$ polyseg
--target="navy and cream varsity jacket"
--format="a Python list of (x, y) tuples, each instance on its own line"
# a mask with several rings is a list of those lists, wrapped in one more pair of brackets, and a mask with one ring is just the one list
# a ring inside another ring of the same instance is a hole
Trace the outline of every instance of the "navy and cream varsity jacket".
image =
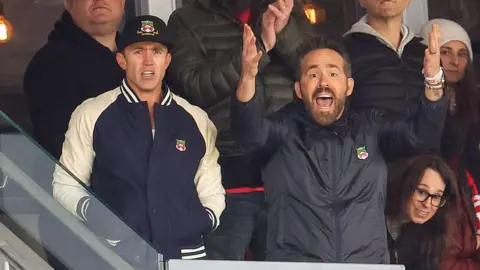
[[(155, 130), (152, 129), (147, 103), (141, 101), (124, 80), (121, 86), (94, 98), (88, 99), (76, 108), (71, 118), (63, 147), (60, 163), (89, 188), (104, 203), (140, 235), (151, 242), (153, 247), (168, 259), (173, 258), (194, 259), (206, 256), (202, 236), (211, 232), (219, 225), (219, 218), (225, 206), (224, 189), (221, 184), (220, 167), (217, 162), (218, 152), (215, 146), (217, 130), (204, 111), (175, 95), (165, 85), (161, 104), (154, 104), (154, 114)], [(88, 224), (95, 224), (94, 232), (99, 233), (113, 245), (122, 245), (125, 235), (115, 230), (116, 224), (108, 224), (96, 199), (92, 199), (82, 185), (57, 165), (54, 175), (53, 186), (54, 197), (67, 209)]]

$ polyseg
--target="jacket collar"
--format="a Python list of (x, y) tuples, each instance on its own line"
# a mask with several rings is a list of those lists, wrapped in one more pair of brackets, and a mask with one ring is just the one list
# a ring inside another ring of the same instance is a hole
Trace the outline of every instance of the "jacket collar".
[(303, 123), (306, 128), (314, 130), (323, 130), (344, 135), (350, 129), (349, 121), (351, 117), (350, 105), (349, 98), (347, 98), (344, 110), (342, 114), (339, 119), (338, 119), (329, 126), (322, 126), (316, 123), (301, 100), (294, 101), (295, 105), (300, 113), (299, 115), (300, 117), (298, 120)]
[[(126, 80), (127, 79), (123, 79), (120, 88), (122, 94), (129, 103), (140, 103), (142, 102), (135, 92), (128, 84)], [(162, 87), (163, 97), (161, 103), (160, 101), (160, 105), (165, 106), (170, 106), (171, 103), (173, 98), (173, 95), (168, 86), (164, 83), (163, 82)]]

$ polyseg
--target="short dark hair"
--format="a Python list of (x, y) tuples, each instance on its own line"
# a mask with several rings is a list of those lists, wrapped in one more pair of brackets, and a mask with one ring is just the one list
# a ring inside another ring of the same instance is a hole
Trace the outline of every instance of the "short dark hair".
[(311, 52), (316, 50), (323, 49), (329, 49), (334, 51), (338, 53), (342, 57), (344, 61), (344, 65), (343, 69), (347, 77), (351, 77), (351, 63), (350, 58), (345, 47), (344, 47), (343, 43), (332, 37), (321, 35), (311, 35), (298, 47), (297, 52), (298, 62), (296, 68), (295, 75), (295, 80), (299, 81), (301, 77), (301, 62), (306, 55)]

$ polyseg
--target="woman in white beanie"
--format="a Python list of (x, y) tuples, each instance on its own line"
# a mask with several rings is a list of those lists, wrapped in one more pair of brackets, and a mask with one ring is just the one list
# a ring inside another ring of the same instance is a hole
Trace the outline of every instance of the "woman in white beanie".
[(442, 155), (445, 160), (450, 161), (461, 153), (466, 142), (466, 135), (479, 119), (479, 102), (473, 64), (473, 55), (471, 42), (468, 34), (460, 25), (455, 22), (444, 19), (433, 19), (426, 23), (422, 28), (420, 34), (426, 45), (428, 42), (428, 36), (433, 23), (439, 25), (441, 37), (440, 41), (442, 66), (443, 66), (447, 88), (446, 94), (450, 101), (449, 111), (441, 143)]
[[(440, 43), (441, 58), (447, 86), (446, 91), (450, 104), (444, 131), (442, 135), (441, 148), (444, 159), (451, 162), (452, 167), (457, 173), (460, 179), (464, 180), (465, 162), (462, 152), (467, 145), (467, 136), (478, 122), (479, 118), (479, 101), (473, 65), (473, 55), (471, 41), (466, 31), (458, 24), (452, 21), (444, 19), (435, 19), (426, 23), (419, 34), (427, 44), (430, 30), (433, 24), (438, 24), (441, 36)], [(480, 270), (480, 236), (476, 230), (475, 209), (471, 206), (472, 219), (455, 220), (464, 229), (457, 232), (454, 241), (449, 241), (445, 253), (442, 258), (441, 270)], [(471, 193), (471, 185), (465, 180), (463, 184), (466, 194), (462, 195), (469, 199), (473, 197)]]

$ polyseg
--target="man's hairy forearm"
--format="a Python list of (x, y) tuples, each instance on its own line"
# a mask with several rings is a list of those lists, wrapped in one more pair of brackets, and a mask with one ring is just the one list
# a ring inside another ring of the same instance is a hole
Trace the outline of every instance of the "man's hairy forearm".
[(236, 95), (237, 99), (241, 102), (247, 102), (251, 100), (254, 97), (255, 93), (255, 78), (250, 77), (246, 76), (241, 76), (237, 89)]

